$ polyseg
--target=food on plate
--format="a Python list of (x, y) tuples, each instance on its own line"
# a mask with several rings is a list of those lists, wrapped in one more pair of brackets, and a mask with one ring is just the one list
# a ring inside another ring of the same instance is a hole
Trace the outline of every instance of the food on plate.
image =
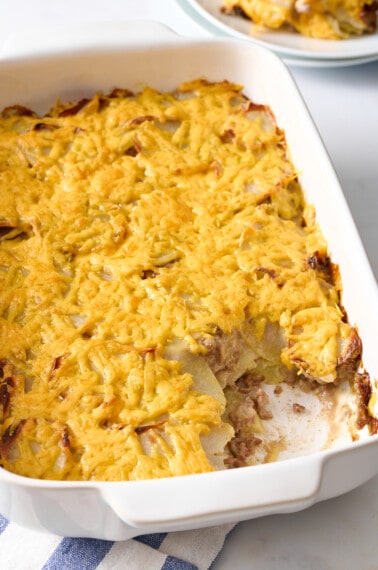
[(284, 1), (266, 0), (223, 0), (221, 9), (224, 13), (243, 17), (249, 19), (255, 24), (271, 29), (278, 29), (287, 28), (309, 37), (324, 39), (340, 39), (373, 32), (377, 30), (377, 16), (378, 4), (376, 0), (288, 0)]
[[(337, 266), (332, 263), (312, 207), (306, 203), (282, 132), (269, 108), (246, 97), (239, 84), (193, 80), (166, 94), (147, 86), (137, 94), (121, 88), (72, 103), (57, 102), (44, 117), (18, 104), (5, 108), (0, 115), (0, 423), (1, 466), (26, 477), (63, 480), (132, 480), (190, 474), (273, 461), (294, 446), (294, 452), (308, 452), (305, 431), (316, 433), (323, 418), (329, 427), (318, 447), (327, 447), (343, 425), (351, 440), (359, 438), (359, 430), (376, 431), (376, 420), (369, 415), (370, 378), (361, 365), (361, 341), (356, 328), (349, 323), (341, 301), (341, 283)], [(294, 422), (301, 426), (295, 439)]]

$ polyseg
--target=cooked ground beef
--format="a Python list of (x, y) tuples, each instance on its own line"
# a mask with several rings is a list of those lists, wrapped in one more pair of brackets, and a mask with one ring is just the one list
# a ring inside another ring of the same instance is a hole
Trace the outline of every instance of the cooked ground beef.
[(231, 334), (224, 334), (222, 330), (218, 328), (215, 335), (210, 338), (201, 339), (201, 343), (207, 350), (205, 358), (210, 368), (217, 378), (222, 387), (226, 386), (236, 367), (243, 349), (244, 343), (242, 336), (235, 328)]
[(272, 413), (268, 410), (269, 398), (267, 394), (260, 385), (264, 380), (264, 376), (260, 374), (256, 375), (248, 372), (244, 374), (239, 378), (231, 389), (236, 392), (243, 395), (243, 399), (235, 404), (229, 412), (228, 419), (233, 426), (235, 431), (235, 436), (229, 443), (227, 447), (230, 456), (225, 461), (225, 465), (235, 467), (246, 466), (254, 453), (256, 445), (261, 444), (261, 439), (254, 434), (253, 427), (257, 415), (262, 419), (272, 419)]

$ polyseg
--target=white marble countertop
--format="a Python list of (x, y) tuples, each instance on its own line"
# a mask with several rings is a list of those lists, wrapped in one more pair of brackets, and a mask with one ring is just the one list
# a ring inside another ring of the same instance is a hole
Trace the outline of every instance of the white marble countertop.
[[(344, 569), (373, 570), (378, 568), (378, 543), (376, 538), (378, 521), (378, 476), (360, 488), (346, 495), (317, 505), (301, 513), (272, 516), (241, 523), (233, 531), (213, 569), (218, 570), (245, 570), (249, 569), (280, 570), (325, 570)], [(331, 68), (290, 67), (292, 72), (332, 160), (364, 244), (374, 272), (378, 276), (378, 61), (355, 66)], [(208, 36), (207, 32), (190, 19), (175, 0), (67, 0), (63, 2), (55, 0), (2, 0), (2, 13), (0, 21), (0, 58), (4, 47), (12, 33), (29, 38), (34, 31), (53, 26), (105, 21), (114, 22), (137, 19), (161, 21), (180, 34), (193, 37)], [(27, 40), (22, 49), (27, 49)]]

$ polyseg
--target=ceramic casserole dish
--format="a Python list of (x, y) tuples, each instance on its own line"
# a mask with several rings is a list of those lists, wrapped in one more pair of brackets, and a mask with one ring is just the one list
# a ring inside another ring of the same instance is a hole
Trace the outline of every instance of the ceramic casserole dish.
[[(72, 101), (91, 96), (98, 91), (109, 92), (117, 86), (138, 91), (146, 84), (165, 91), (172, 91), (182, 82), (198, 78), (214, 81), (228, 80), (243, 85), (243, 91), (252, 100), (270, 107), (280, 128), (284, 130), (290, 154), (298, 172), (306, 200), (315, 207), (319, 224), (326, 238), (332, 261), (339, 265), (343, 286), (342, 303), (347, 309), (349, 321), (357, 326), (363, 345), (363, 364), (370, 375), (373, 391), (377, 391), (378, 365), (376, 351), (378, 332), (378, 299), (377, 286), (332, 166), (315, 127), (289, 72), (278, 57), (261, 47), (237, 40), (187, 40), (160, 29), (160, 37), (150, 41), (117, 42), (116, 48), (109, 43), (100, 47), (68, 49), (61, 53), (9, 58), (0, 63), (0, 109), (16, 103), (43, 113), (58, 99)], [(271, 463), (194, 475), (138, 481), (115, 482), (42, 480), (24, 477), (0, 469), (0, 512), (15, 522), (37, 530), (45, 530), (64, 536), (90, 537), (111, 540), (124, 540), (140, 534), (190, 529), (249, 519), (266, 515), (299, 511), (315, 503), (350, 491), (378, 473), (378, 436), (362, 432), (354, 443), (342, 439), (328, 450), (319, 449), (313, 441), (305, 451)]]

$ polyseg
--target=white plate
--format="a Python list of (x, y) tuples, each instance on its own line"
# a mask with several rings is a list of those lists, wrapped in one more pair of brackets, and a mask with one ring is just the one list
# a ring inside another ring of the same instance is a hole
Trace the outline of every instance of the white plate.
[(378, 59), (378, 32), (344, 40), (323, 40), (305, 37), (299, 34), (281, 31), (273, 31), (265, 30), (240, 17), (222, 14), (220, 9), (223, 0), (177, 0), (183, 8), (186, 2), (203, 20), (202, 25), (211, 26), (210, 31), (218, 35), (226, 35), (250, 40), (271, 49), (280, 55), (286, 56), (322, 60), (340, 61), (340, 66), (353, 59), (357, 59), (356, 64), (363, 58)]
[(368, 63), (378, 60), (378, 54), (377, 56), (363, 57), (344, 59), (326, 59), (306, 58), (304, 57), (300, 58), (287, 56), (281, 56), (284, 62), (289, 66), (299, 67), (324, 68), (333, 68), (346, 67)]

